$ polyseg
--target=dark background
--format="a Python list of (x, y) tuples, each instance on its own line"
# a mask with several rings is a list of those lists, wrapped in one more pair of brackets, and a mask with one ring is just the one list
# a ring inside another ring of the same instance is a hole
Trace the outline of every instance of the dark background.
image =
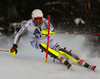
[[(31, 17), (31, 13), (33, 10), (38, 8), (42, 10), (44, 14), (44, 17), (47, 18), (48, 18), (48, 15), (51, 15), (51, 21), (53, 25), (55, 28), (59, 28), (64, 31), (69, 31), (74, 32), (72, 31), (81, 32), (86, 32), (99, 33), (100, 27), (100, 0), (0, 0), (0, 17), (4, 18), (2, 19), (4, 20), (0, 20), (0, 27), (7, 28), (9, 28), (9, 23), (17, 22), (21, 22), (23, 20), (29, 20)], [(77, 18), (81, 18), (80, 17), (85, 21), (85, 24), (81, 24), (81, 23), (77, 25), (76, 25), (74, 21), (76, 17)]]

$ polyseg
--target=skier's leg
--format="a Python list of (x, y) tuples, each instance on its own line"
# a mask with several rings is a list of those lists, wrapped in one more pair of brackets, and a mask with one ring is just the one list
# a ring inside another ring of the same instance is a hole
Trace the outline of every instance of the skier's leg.
[[(68, 69), (71, 67), (71, 64), (67, 61), (68, 60), (63, 57), (64, 56), (58, 53), (57, 51), (59, 51), (60, 48), (60, 46), (58, 45), (58, 43), (56, 43), (54, 40), (50, 38), (50, 42), (49, 42), (50, 43), (49, 46), (50, 48), (49, 49), (51, 49), (52, 51), (49, 50), (48, 53), (52, 57), (59, 60), (59, 61), (64, 64), (67, 65)], [(47, 40), (46, 39), (44, 39), (40, 41), (32, 41), (31, 44), (33, 48), (36, 48), (36, 49), (41, 49), (46, 52), (46, 48), (43, 45), (46, 45), (45, 43), (46, 43)], [(41, 42), (44, 42), (44, 43), (41, 43)], [(44, 44), (42, 45), (42, 44)], [(55, 49), (53, 50), (53, 49)], [(56, 54), (58, 54), (56, 55)], [(52, 48), (52, 49), (51, 48)], [(56, 50), (56, 51), (55, 51)]]
[[(69, 69), (71, 66), (71, 64), (67, 61), (68, 60), (64, 58), (63, 55), (60, 54), (56, 51), (50, 48), (48, 50), (48, 54), (52, 57), (59, 60), (60, 62), (68, 66), (66, 67)], [(46, 47), (47, 45), (43, 43), (39, 43), (41, 44), (39, 45), (42, 50), (46, 52)]]
[[(47, 53), (52, 57), (55, 59), (53, 60), (57, 59), (62, 63), (66, 65), (67, 65), (68, 70), (71, 66), (71, 65), (68, 61), (68, 60), (63, 57), (64, 56), (59, 54), (59, 55), (56, 59), (55, 54), (52, 54), (52, 52)], [(56, 42), (51, 38), (49, 38), (49, 47), (56, 51), (58, 53), (60, 52), (58, 52), (60, 48), (60, 47), (58, 43)], [(47, 39), (42, 39), (44, 40), (40, 41), (46, 44)], [(47, 51), (43, 48), (41, 48), (45, 50), (43, 51)], [(41, 46), (40, 45), (40, 47), (41, 47)]]
[(40, 49), (39, 43), (40, 44), (42, 42), (38, 41), (33, 41), (31, 42), (30, 42), (32, 47), (36, 49)]

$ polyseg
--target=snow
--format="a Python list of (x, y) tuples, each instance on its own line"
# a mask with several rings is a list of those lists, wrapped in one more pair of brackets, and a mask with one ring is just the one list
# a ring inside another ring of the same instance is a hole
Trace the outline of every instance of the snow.
[[(41, 53), (41, 50), (37, 50), (33, 48), (29, 42), (28, 36), (26, 35), (21, 38), (19, 43), (18, 46), (18, 54), (17, 54), (14, 56), (11, 55), (7, 52), (0, 52), (0, 79), (99, 79), (100, 77), (100, 58), (98, 57), (91, 57), (90, 54), (91, 54), (88, 48), (84, 46), (86, 39), (84, 36), (80, 35), (70, 35), (58, 34), (54, 34), (56, 35), (52, 35), (52, 38), (59, 43), (61, 47), (65, 47), (66, 45), (67, 50), (72, 50), (72, 53), (74, 53), (81, 57), (81, 58), (86, 60), (89, 64), (94, 65), (98, 66), (97, 67), (95, 71), (92, 71), (88, 69), (81, 66), (75, 65), (73, 65), (68, 71), (66, 66), (62, 64), (57, 60), (54, 63), (53, 60), (54, 59), (49, 56), (48, 57), (48, 61), (49, 62), (45, 63), (45, 52)], [(0, 49), (10, 49), (12, 47), (13, 41), (14, 36), (10, 37), (4, 36), (0, 36)]]

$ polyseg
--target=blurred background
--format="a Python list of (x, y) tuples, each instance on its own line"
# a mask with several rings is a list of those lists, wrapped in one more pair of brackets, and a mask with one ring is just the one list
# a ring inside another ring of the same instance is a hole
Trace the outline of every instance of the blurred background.
[[(64, 32), (70, 32), (93, 33), (100, 33), (100, 0), (0, 0), (0, 35), (12, 36), (10, 35), (15, 34), (18, 32), (18, 31), (23, 25), (27, 20), (31, 19), (31, 12), (35, 9), (41, 9), (43, 11), (45, 19), (46, 18), (48, 18), (48, 15), (51, 15), (51, 22), (56, 30), (58, 30)], [(100, 43), (100, 36), (94, 35), (87, 35), (88, 40), (92, 43), (88, 43), (88, 45), (96, 46), (98, 47)], [(96, 50), (98, 50), (97, 48)]]
[[(86, 32), (99, 33), (100, 25), (100, 0), (73, 0), (75, 1), (71, 0), (15, 0), (0, 0), (0, 32), (3, 31), (3, 34), (10, 35), (14, 32), (14, 28), (11, 25), (15, 26), (16, 25), (16, 29), (19, 25), (20, 28), (20, 23), (23, 21), (31, 19), (31, 13), (33, 10), (38, 8), (42, 10), (45, 18), (48, 18), (48, 15), (51, 15), (51, 21), (54, 27), (59, 30), (60, 29), (64, 31), (69, 31), (74, 32), (72, 31), (79, 32)], [(14, 23), (17, 23), (17, 25), (15, 24)], [(11, 24), (12, 23), (14, 24)]]

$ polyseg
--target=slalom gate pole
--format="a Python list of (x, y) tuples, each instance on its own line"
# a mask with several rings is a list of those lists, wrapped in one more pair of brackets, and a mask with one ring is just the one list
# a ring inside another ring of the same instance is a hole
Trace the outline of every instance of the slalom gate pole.
[(47, 44), (47, 48), (46, 53), (45, 62), (47, 62), (48, 57), (48, 53), (49, 41), (50, 29), (50, 15), (48, 15), (48, 31)]

